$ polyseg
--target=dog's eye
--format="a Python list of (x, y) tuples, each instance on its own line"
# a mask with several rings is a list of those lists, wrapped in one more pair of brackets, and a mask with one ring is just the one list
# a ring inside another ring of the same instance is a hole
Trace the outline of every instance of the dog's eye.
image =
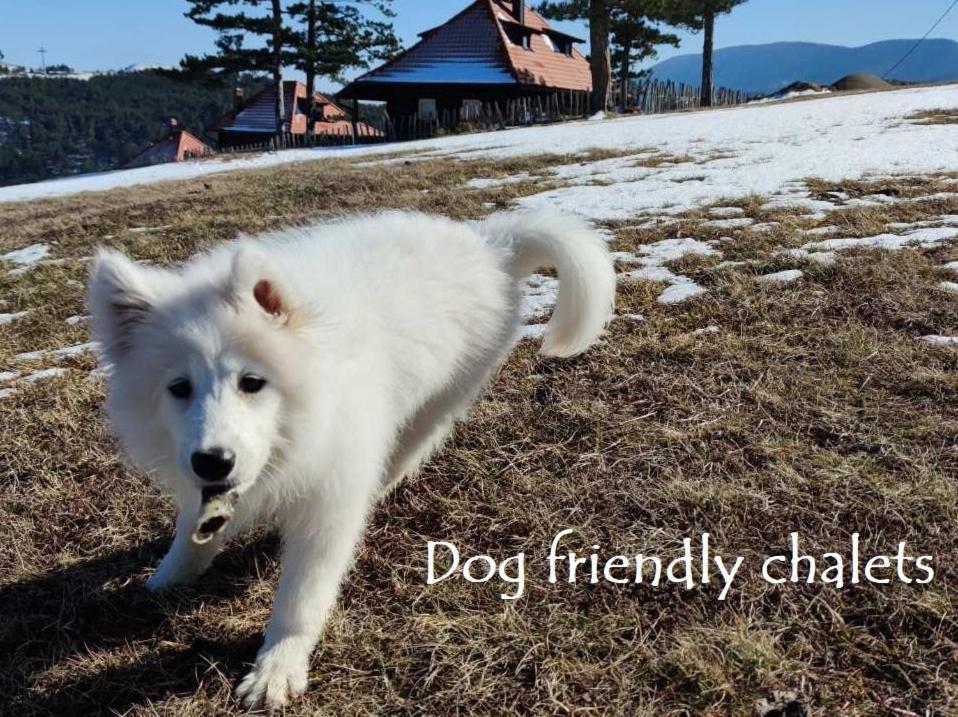
[(190, 380), (181, 378), (174, 381), (168, 386), (169, 393), (174, 397), (178, 399), (188, 399), (192, 394), (192, 386)]
[(239, 382), (239, 389), (244, 393), (251, 394), (255, 394), (261, 391), (266, 384), (266, 380), (258, 376), (252, 375), (244, 375)]

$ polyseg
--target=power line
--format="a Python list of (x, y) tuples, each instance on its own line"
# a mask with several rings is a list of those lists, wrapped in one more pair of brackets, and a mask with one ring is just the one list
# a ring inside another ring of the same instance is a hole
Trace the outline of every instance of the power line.
[(931, 34), (951, 12), (958, 4), (958, 0), (955, 0), (951, 5), (944, 13), (915, 45), (911, 48), (905, 54), (896, 64), (883, 75), (883, 78), (886, 78), (912, 55), (918, 48)]

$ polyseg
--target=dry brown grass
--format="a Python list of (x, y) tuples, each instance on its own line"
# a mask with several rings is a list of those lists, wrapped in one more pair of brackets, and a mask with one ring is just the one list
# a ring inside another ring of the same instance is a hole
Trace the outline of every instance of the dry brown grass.
[[(574, 361), (541, 360), (530, 342), (522, 344), (455, 439), (422, 473), (381, 505), (312, 667), (310, 692), (290, 715), (571, 715), (750, 715), (757, 700), (789, 689), (813, 715), (953, 714), (958, 710), (955, 523), (958, 518), (958, 353), (916, 342), (923, 333), (958, 334), (958, 298), (931, 290), (958, 250), (861, 252), (831, 267), (808, 267), (801, 285), (756, 287), (754, 274), (787, 267), (769, 251), (802, 243), (802, 218), (781, 215), (772, 237), (741, 231), (725, 255), (756, 262), (732, 271), (712, 271), (713, 260), (684, 260), (674, 266), (710, 286), (709, 296), (678, 308), (654, 303), (661, 286), (639, 281), (620, 285), (619, 312), (645, 314), (646, 322), (615, 321), (606, 342)], [(171, 508), (121, 463), (102, 422), (103, 385), (87, 379), (93, 360), (82, 356), (58, 363), (72, 370), (67, 378), (37, 384), (0, 403), (0, 713), (28, 717), (54, 714), (191, 715), (240, 714), (230, 691), (256, 652), (276, 576), (276, 541), (267, 537), (227, 550), (201, 585), (160, 597), (145, 594), (141, 581), (161, 555), (171, 530)], [(536, 188), (522, 183), (478, 191), (461, 188), (469, 178), (547, 169), (569, 157), (539, 157), (502, 163), (437, 161), (359, 169), (344, 163), (291, 167), (0, 208), (2, 250), (41, 241), (53, 244), (55, 257), (83, 258), (103, 237), (142, 258), (172, 262), (218, 240), (315, 216), (391, 205), (473, 217)], [(898, 540), (935, 557), (936, 579), (930, 586), (770, 586), (748, 571), (723, 605), (715, 590), (591, 585), (552, 587), (546, 582), (541, 559), (554, 532), (571, 526), (610, 552), (669, 550), (683, 537), (710, 531), (717, 545), (756, 564), (799, 529), (810, 552), (841, 551), (856, 530), (869, 550), (892, 553)], [(62, 318), (82, 312), (82, 261), (0, 278), (5, 310), (31, 309), (31, 316), (0, 328), (0, 370), (25, 368), (14, 353), (83, 341), (85, 329), (65, 325)], [(499, 586), (424, 585), (424, 544), (427, 539), (453, 540), (462, 547), (503, 557), (524, 550), (531, 556), (528, 596), (514, 604), (498, 600)], [(851, 232), (872, 233), (879, 222), (926, 218), (956, 206), (903, 201), (900, 205), (837, 213)], [(677, 227), (618, 231), (617, 250), (697, 230), (702, 213), (691, 212)], [(739, 203), (760, 222), (760, 197)], [(167, 228), (131, 234), (136, 226)], [(714, 324), (718, 334), (694, 333)]]
[(952, 109), (942, 109), (922, 111), (910, 115), (907, 119), (913, 120), (915, 124), (926, 125), (949, 124), (958, 124), (958, 109), (950, 108)]

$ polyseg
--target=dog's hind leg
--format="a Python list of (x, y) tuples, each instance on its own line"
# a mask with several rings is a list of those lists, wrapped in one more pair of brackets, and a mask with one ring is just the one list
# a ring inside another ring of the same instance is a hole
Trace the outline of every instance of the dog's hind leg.
[(382, 495), (386, 496), (394, 490), (407, 478), (414, 476), (436, 451), (440, 449), (457, 422), (466, 418), (472, 406), (494, 373), (504, 360), (512, 344), (511, 337), (516, 327), (511, 322), (504, 327), (498, 342), (491, 344), (484, 358), (477, 361), (471, 371), (461, 374), (453, 387), (446, 390), (429, 400), (406, 426), (399, 436), (383, 481)]
[(456, 422), (466, 418), (472, 405), (484, 386), (492, 368), (475, 377), (465, 390), (446, 391), (428, 402), (400, 434), (383, 481), (382, 496), (387, 495), (397, 488), (405, 479), (414, 476), (435, 452), (439, 450), (452, 431)]
[(421, 467), (442, 445), (453, 429), (456, 418), (455, 413), (449, 412), (437, 418), (431, 411), (427, 416), (421, 411), (410, 425), (401, 434), (383, 481), (382, 495), (386, 496), (398, 487), (404, 479), (415, 475)]

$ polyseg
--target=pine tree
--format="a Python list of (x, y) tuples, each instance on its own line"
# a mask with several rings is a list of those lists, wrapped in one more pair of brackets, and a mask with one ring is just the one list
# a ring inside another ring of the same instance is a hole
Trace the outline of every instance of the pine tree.
[[(187, 0), (191, 7), (185, 15), (196, 23), (216, 30), (219, 34), (216, 44), (219, 53), (198, 58), (188, 55), (181, 64), (186, 69), (196, 72), (218, 72), (232, 74), (244, 72), (270, 72), (276, 95), (275, 112), (277, 135), (281, 136), (286, 131), (282, 79), (284, 52), (292, 33), (285, 25), (281, 0)], [(265, 46), (253, 48), (245, 47), (245, 41), (249, 36), (263, 38)], [(244, 5), (245, 9), (234, 9), (238, 5)]]
[(536, 9), (544, 17), (556, 20), (587, 20), (589, 25), (591, 50), (590, 65), (592, 74), (593, 94), (592, 110), (596, 112), (608, 110), (611, 91), (611, 57), (610, 52), (611, 6), (614, 0), (543, 0)]
[(633, 63), (654, 53), (654, 45), (659, 44), (677, 44), (679, 38), (658, 31), (650, 24), (671, 18), (672, 7), (663, 0), (544, 0), (536, 10), (545, 17), (557, 20), (587, 20), (590, 28), (591, 62), (593, 85), (593, 111), (605, 111), (609, 108), (612, 82), (612, 40), (615, 39), (616, 53), (624, 86), (628, 87)]
[[(288, 9), (289, 15), (299, 21), (297, 30), (293, 33), (288, 63), (305, 73), (307, 89), (307, 111), (309, 132), (314, 131), (313, 106), (316, 78), (324, 77), (341, 82), (343, 70), (368, 66), (374, 61), (388, 59), (401, 48), (389, 19), (396, 15), (391, 8), (391, 0), (356, 0), (352, 4), (306, 0), (291, 4)], [(374, 19), (364, 14), (362, 5), (377, 12), (383, 19)]]
[(712, 107), (714, 97), (714, 40), (715, 22), (718, 15), (727, 14), (748, 0), (659, 0), (672, 16), (674, 24), (696, 31), (704, 30), (702, 83), (701, 90), (701, 106)]
[(611, 54), (613, 64), (619, 68), (620, 100), (623, 110), (628, 108), (633, 76), (633, 68), (636, 64), (657, 55), (656, 46), (666, 44), (678, 47), (680, 43), (679, 36), (664, 32), (654, 25), (650, 13), (649, 3), (644, 0), (620, 0), (612, 12), (611, 22), (612, 48)]

